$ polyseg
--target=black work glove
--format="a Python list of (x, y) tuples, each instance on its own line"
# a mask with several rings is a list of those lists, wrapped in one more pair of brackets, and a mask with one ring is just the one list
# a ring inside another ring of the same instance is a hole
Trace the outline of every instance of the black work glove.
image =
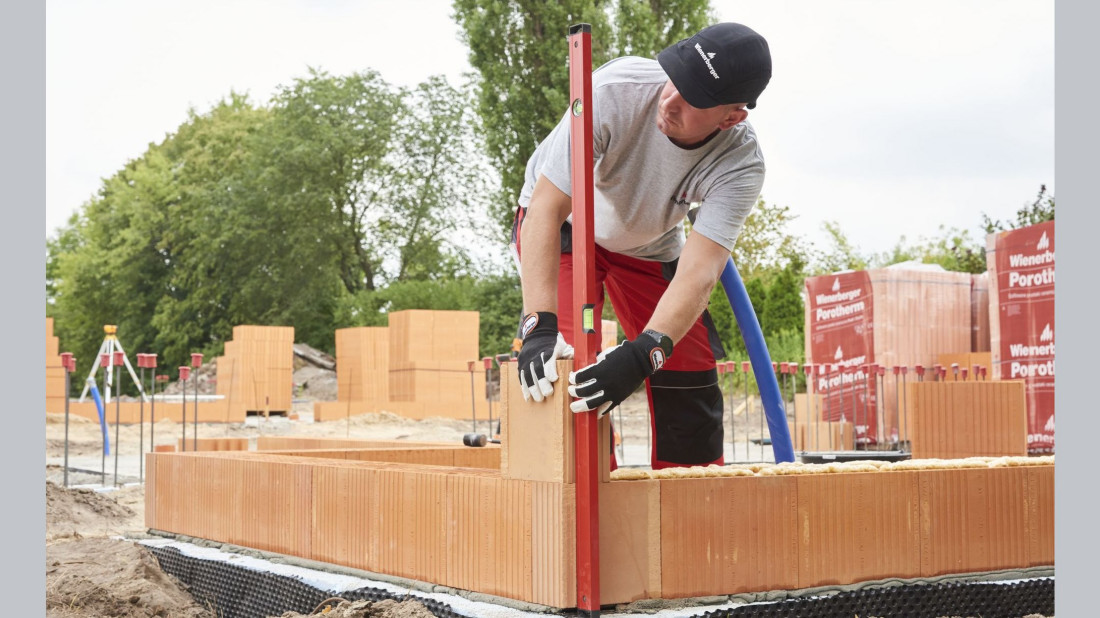
[(598, 355), (595, 363), (577, 371), (571, 372), (569, 378), (569, 394), (580, 399), (571, 403), (572, 412), (598, 411), (597, 418), (601, 417), (624, 400), (647, 378), (660, 369), (672, 353), (672, 343), (670, 337), (651, 330), (646, 330), (635, 340), (625, 342)]
[(525, 401), (532, 399), (539, 402), (553, 394), (553, 383), (559, 379), (555, 363), (559, 358), (573, 359), (574, 348), (567, 344), (558, 329), (557, 315), (550, 312), (538, 312), (524, 316), (521, 325), (521, 332), (523, 343), (518, 356), (519, 372), (521, 391)]

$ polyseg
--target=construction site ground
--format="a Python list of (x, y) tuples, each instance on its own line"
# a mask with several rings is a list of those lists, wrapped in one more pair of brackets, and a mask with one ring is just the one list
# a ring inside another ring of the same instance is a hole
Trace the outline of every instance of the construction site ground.
[[(113, 453), (104, 458), (100, 424), (70, 415), (68, 426), (69, 488), (63, 486), (66, 441), (64, 415), (52, 414), (46, 418), (46, 615), (58, 618), (104, 616), (214, 617), (216, 613), (196, 603), (182, 584), (162, 571), (148, 548), (134, 541), (149, 537), (144, 525), (144, 489), (139, 480), (139, 441), (149, 450), (149, 426), (124, 425), (117, 427), (107, 424)], [(293, 420), (285, 416), (250, 417), (243, 423), (198, 424), (198, 437), (249, 438), (253, 447), (258, 436), (289, 435), (462, 443), (462, 436), (474, 430), (473, 419), (433, 418), (413, 420), (383, 411), (323, 422), (313, 422), (311, 413), (313, 397), (335, 399), (335, 373), (306, 363), (295, 370), (296, 383), (300, 385)], [(638, 391), (611, 415), (621, 436), (625, 465), (647, 465), (649, 448), (648, 412), (644, 391)], [(326, 616), (407, 618), (432, 615), (416, 601), (388, 602), (331, 604)], [(771, 458), (770, 449), (758, 446), (761, 425), (759, 405), (751, 405), (747, 417), (741, 410), (735, 415), (732, 441), (742, 456)], [(154, 431), (156, 445), (175, 445), (183, 435), (182, 424), (165, 419), (157, 421)], [(687, 602), (679, 613), (666, 613), (676, 609), (677, 603), (665, 604), (662, 615), (695, 615), (706, 610)], [(624, 607), (621, 615), (653, 614), (656, 610)], [(482, 417), (475, 430), (487, 433), (489, 421)], [(727, 402), (727, 454), (731, 451)], [(741, 398), (734, 398), (735, 411), (742, 407)], [(186, 430), (189, 440), (194, 434), (190, 422)], [(312, 616), (326, 611), (321, 606)], [(290, 611), (285, 616), (302, 616)]]

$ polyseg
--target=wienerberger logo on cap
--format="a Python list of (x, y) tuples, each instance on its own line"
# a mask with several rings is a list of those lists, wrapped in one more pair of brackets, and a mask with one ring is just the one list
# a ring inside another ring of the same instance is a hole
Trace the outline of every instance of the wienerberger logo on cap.
[(712, 52), (708, 53), (704, 51), (699, 43), (695, 43), (695, 48), (706, 65), (710, 74), (716, 79), (721, 79), (714, 68), (711, 61), (714, 57), (716, 53)]

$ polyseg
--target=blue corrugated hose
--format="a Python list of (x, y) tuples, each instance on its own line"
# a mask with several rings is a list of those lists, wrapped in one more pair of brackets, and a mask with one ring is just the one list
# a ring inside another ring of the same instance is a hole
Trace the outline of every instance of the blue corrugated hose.
[(88, 385), (92, 396), (97, 408), (101, 429), (103, 436), (103, 451), (104, 455), (110, 455), (110, 448), (108, 430), (105, 420), (105, 416), (103, 403), (97, 388), (93, 380), (89, 380)]
[(794, 451), (786, 420), (786, 415), (778, 383), (760, 325), (747, 293), (746, 289), (731, 257), (727, 262), (720, 279), (742, 334), (759, 389), (769, 429), (774, 456), (777, 463), (794, 461)]

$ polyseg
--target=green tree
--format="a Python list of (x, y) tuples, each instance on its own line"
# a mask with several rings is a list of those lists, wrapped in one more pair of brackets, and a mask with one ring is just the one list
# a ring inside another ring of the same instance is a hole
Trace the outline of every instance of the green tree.
[(485, 124), (488, 151), (501, 176), (502, 191), (493, 215), (503, 228), (507, 228), (522, 184), (526, 163), (537, 145), (561, 119), (569, 102), (567, 29), (575, 23), (592, 24), (592, 63), (595, 68), (616, 56), (626, 54), (652, 57), (664, 47), (694, 33), (712, 21), (707, 0), (620, 0), (611, 4), (595, 0), (565, 0), (558, 2), (532, 2), (521, 0), (453, 0), (454, 18), (461, 28), (461, 36), (469, 48), (469, 62), (479, 75), (478, 110)]
[(994, 220), (984, 213), (982, 214), (983, 222), (982, 226), (986, 233), (990, 233), (1029, 226), (1055, 219), (1055, 198), (1053, 194), (1047, 195), (1047, 187), (1042, 183), (1035, 199), (1017, 210), (1016, 222), (1002, 222), (998, 220)]
[(806, 243), (800, 238), (791, 234), (787, 229), (796, 217), (787, 206), (770, 205), (761, 197), (746, 219), (732, 252), (732, 256), (739, 272), (745, 280), (753, 279), (759, 277), (769, 280), (793, 262), (804, 263), (803, 255), (807, 252)]
[[(740, 328), (723, 287), (719, 283), (712, 291), (708, 308), (720, 339), (727, 353), (727, 359), (732, 355), (746, 355), (746, 348)], [(755, 313), (763, 328), (761, 317), (767, 298), (767, 288), (760, 278), (743, 280), (745, 288)]]
[[(802, 287), (801, 277), (805, 266), (803, 255), (806, 251), (806, 242), (788, 231), (788, 227), (795, 217), (787, 206), (770, 205), (761, 197), (746, 219), (731, 255), (761, 322), (765, 338), (769, 333), (767, 303), (774, 281), (785, 272), (787, 277), (797, 278), (796, 297)], [(746, 353), (744, 343), (724, 289), (719, 283), (712, 292), (708, 307), (720, 338), (729, 353), (734, 355)], [(801, 314), (797, 325), (801, 333)]]
[(790, 331), (801, 338), (804, 328), (804, 310), (802, 298), (804, 283), (803, 262), (796, 257), (789, 262), (773, 279), (768, 286), (761, 313), (761, 323), (766, 337), (777, 335), (782, 331)]
[[(395, 264), (384, 279), (400, 281), (454, 276), (461, 273), (470, 273), (473, 267), (465, 247), (457, 245), (455, 236), (460, 230), (484, 230), (493, 201), (491, 183), (496, 176), (484, 154), (483, 131), (479, 119), (468, 104), (471, 87), (453, 88), (441, 77), (433, 77), (405, 95), (406, 111), (394, 127), (394, 140), (401, 145), (391, 152), (386, 162), (387, 186), (380, 194), (387, 207), (378, 220), (379, 243)], [(502, 252), (505, 247), (504, 238), (498, 238), (496, 243)]]
[(148, 321), (159, 301), (168, 292), (167, 275), (171, 258), (164, 249), (161, 221), (157, 211), (178, 202), (178, 192), (173, 191), (171, 165), (161, 149), (153, 148), (141, 158), (130, 162), (117, 175), (106, 181), (98, 196), (86, 204), (82, 213), (72, 219), (49, 247), (54, 253), (50, 259), (54, 292), (47, 314), (55, 318), (55, 333), (83, 364), (90, 366), (104, 338), (103, 325), (117, 324), (120, 339), (129, 352), (152, 348), (157, 334)]
[(273, 99), (273, 120), (254, 148), (260, 158), (251, 182), (253, 209), (279, 213), (279, 232), (299, 246), (303, 243), (315, 243), (320, 263), (335, 259), (341, 283), (349, 293), (372, 288), (379, 284), (382, 258), (372, 219), (388, 207), (385, 195), (397, 181), (386, 158), (394, 148), (397, 120), (407, 113), (400, 95), (373, 70), (334, 77), (321, 70), (310, 69), (309, 76), (280, 89)]
[(91, 359), (103, 338), (102, 325), (117, 324), (128, 351), (156, 351), (165, 367), (183, 364), (191, 351), (217, 355), (236, 324), (294, 325), (297, 340), (332, 351), (336, 311), (343, 299), (397, 280), (473, 273), (472, 263), (454, 236), (470, 229), (487, 202), (483, 188), (492, 176), (476, 141), (477, 125), (459, 103), (464, 95), (437, 78), (410, 92), (395, 90), (372, 72), (336, 77), (314, 71), (280, 90), (269, 107), (255, 107), (235, 93), (203, 115), (190, 111), (187, 122), (104, 182), (100, 191), (47, 245), (47, 315), (55, 316), (58, 334), (79, 359)]
[(813, 251), (814, 255), (810, 268), (810, 275), (820, 275), (845, 270), (859, 270), (866, 269), (869, 264), (869, 258), (861, 254), (860, 250), (854, 245), (850, 241), (840, 228), (839, 224), (834, 221), (827, 221), (823, 226), (829, 238), (829, 246), (823, 249)]
[(949, 271), (979, 274), (986, 270), (984, 246), (971, 238), (968, 231), (945, 227), (941, 224), (938, 236), (931, 238), (923, 238), (915, 245), (906, 245), (906, 237), (902, 236), (891, 250), (873, 257), (869, 261), (869, 267), (876, 268), (907, 261), (915, 261), (927, 264), (937, 264)]

